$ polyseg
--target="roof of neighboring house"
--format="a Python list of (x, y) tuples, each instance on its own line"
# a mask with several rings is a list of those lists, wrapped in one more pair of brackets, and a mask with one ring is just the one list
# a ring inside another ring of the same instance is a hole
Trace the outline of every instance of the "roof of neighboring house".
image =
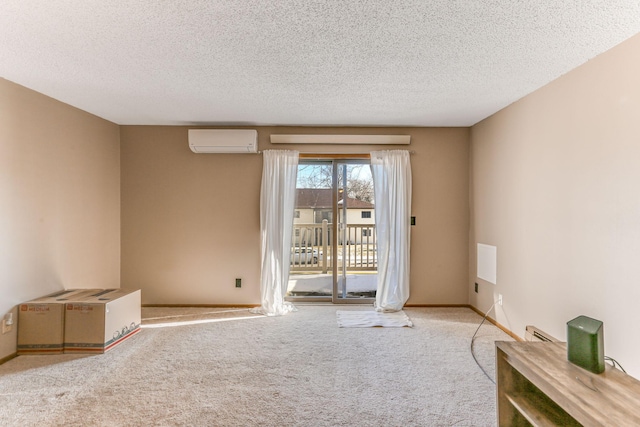
[[(297, 189), (296, 208), (301, 209), (332, 209), (332, 189), (312, 189)], [(375, 204), (349, 197), (347, 197), (347, 208), (364, 209), (373, 209)], [(341, 200), (338, 204), (342, 205)]]

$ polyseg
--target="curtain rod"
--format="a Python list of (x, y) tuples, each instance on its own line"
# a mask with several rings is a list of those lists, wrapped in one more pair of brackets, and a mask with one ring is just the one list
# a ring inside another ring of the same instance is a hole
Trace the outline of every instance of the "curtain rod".
[[(370, 159), (370, 153), (299, 153), (299, 158), (325, 159)], [(408, 150), (409, 154), (413, 155), (417, 153), (413, 150)], [(257, 154), (262, 154), (262, 150), (258, 151), (257, 150)]]
[[(370, 153), (299, 153), (299, 158), (318, 158), (323, 159), (327, 158), (334, 159), (370, 159), (371, 156)], [(412, 155), (416, 153), (416, 152), (412, 150), (408, 153)]]
[(299, 153), (299, 158), (319, 158), (326, 159), (324, 158), (337, 159), (370, 159), (370, 153)]

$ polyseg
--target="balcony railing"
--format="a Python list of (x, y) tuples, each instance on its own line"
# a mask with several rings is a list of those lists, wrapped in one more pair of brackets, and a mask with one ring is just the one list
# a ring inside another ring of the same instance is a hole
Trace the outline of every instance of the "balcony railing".
[[(291, 271), (319, 272), (326, 273), (332, 270), (332, 237), (333, 225), (325, 220), (320, 224), (306, 224), (300, 223), (294, 224), (291, 253)], [(349, 224), (338, 232), (338, 243), (336, 253), (338, 268), (342, 268), (343, 261), (348, 271), (377, 271), (377, 255), (376, 232), (374, 224)]]

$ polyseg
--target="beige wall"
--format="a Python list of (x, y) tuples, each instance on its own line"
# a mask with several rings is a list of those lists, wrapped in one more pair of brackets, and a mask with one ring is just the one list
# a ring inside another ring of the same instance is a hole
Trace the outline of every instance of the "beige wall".
[[(259, 195), (263, 156), (252, 154), (194, 154), (188, 149), (187, 127), (122, 126), (121, 130), (122, 196), (122, 286), (142, 288), (143, 303), (169, 304), (259, 304), (260, 298)], [(469, 205), (468, 193), (469, 129), (283, 128), (258, 127), (259, 149), (299, 149), (306, 152), (367, 152), (371, 150), (395, 147), (272, 146), (268, 140), (271, 133), (408, 133), (412, 134), (413, 213), (418, 219), (412, 233), (412, 272), (410, 304), (468, 304), (467, 281)], [(235, 288), (235, 278), (243, 278), (243, 288)]]
[[(20, 302), (61, 289), (84, 287), (91, 288), (118, 287), (120, 283), (120, 187), (119, 126), (0, 78), (0, 317)], [(15, 352), (15, 337), (8, 338), (0, 334), (0, 358)]]
[[(640, 292), (640, 144), (638, 125), (640, 117), (640, 36), (636, 36), (569, 73), (473, 127), (471, 132), (472, 226), (470, 237), (470, 271), (469, 292), (471, 304), (486, 311), (499, 292), (504, 295), (504, 305), (496, 311), (497, 320), (522, 337), (526, 324), (533, 324), (562, 340), (566, 339), (566, 322), (582, 314), (604, 321), (605, 353), (621, 362), (632, 375), (640, 378), (640, 336), (638, 332)], [(480, 280), (480, 294), (473, 293), (476, 242), (497, 246), (498, 266), (496, 287)]]

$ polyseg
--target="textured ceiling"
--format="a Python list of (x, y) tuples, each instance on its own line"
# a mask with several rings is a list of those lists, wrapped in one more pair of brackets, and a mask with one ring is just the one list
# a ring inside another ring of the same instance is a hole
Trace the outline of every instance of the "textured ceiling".
[(126, 1), (66, 0), (0, 0), (0, 76), (119, 124), (253, 125), (470, 126), (640, 31), (640, 0), (618, 0), (394, 0), (236, 0)]

